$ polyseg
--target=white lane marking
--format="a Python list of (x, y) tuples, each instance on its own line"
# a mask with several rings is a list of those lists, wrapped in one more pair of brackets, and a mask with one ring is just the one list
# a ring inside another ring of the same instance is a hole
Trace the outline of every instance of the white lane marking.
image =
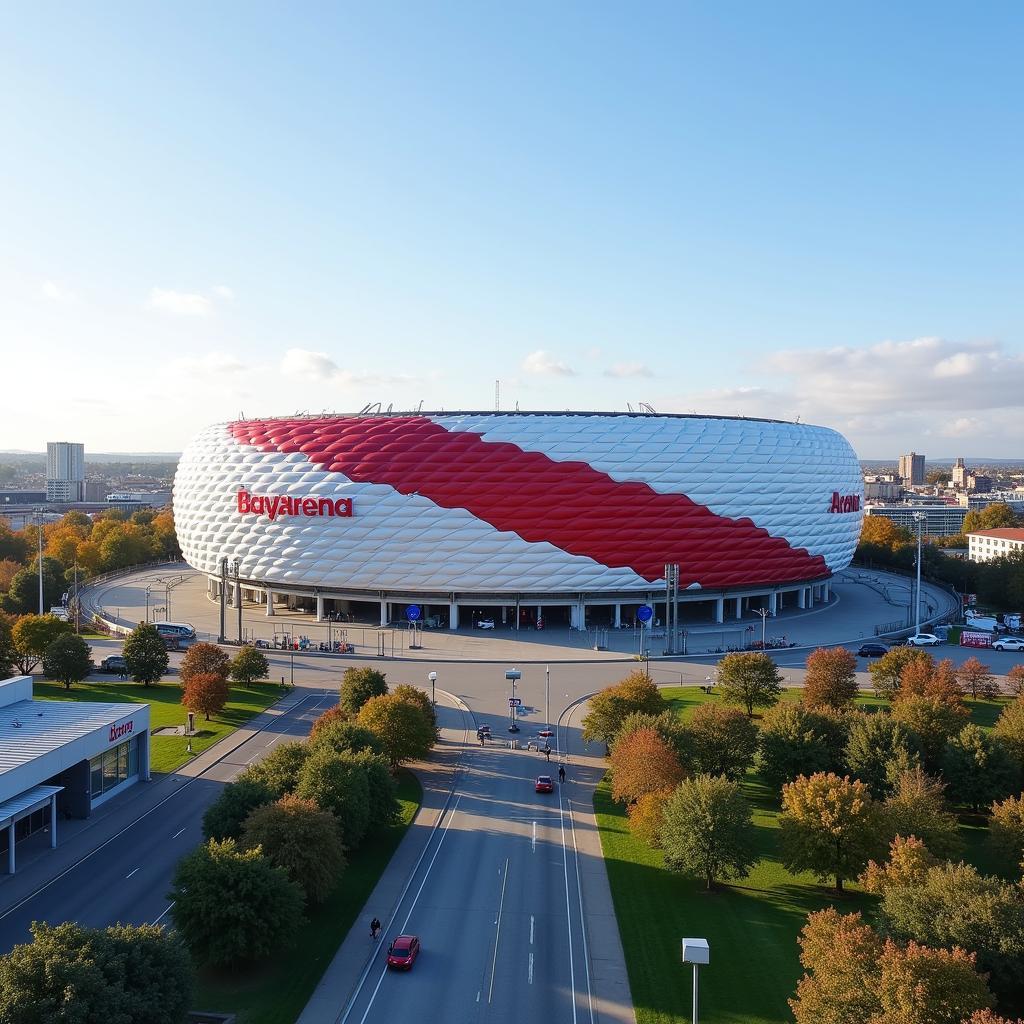
[(488, 1002), (490, 1004), (492, 999), (500, 934), (500, 926), (503, 903), (507, 881), (508, 873), (508, 858), (506, 858), (497, 918), (496, 921), (496, 930), (494, 954), (492, 961), (492, 971), (489, 989)]
[(578, 898), (580, 914), (581, 933), (583, 946), (583, 957), (586, 974), (590, 1023), (594, 1024), (594, 1011), (592, 997), (586, 929), (583, 908), (579, 856), (575, 833), (574, 818), (571, 808), (571, 800), (568, 800), (569, 816), (572, 833), (576, 873)]
[(281, 739), (280, 735), (273, 738), (265, 744), (265, 747), (270, 747)]
[[(572, 1016), (573, 1024), (577, 1023), (573, 945), (572, 940), (572, 923), (570, 905), (567, 854), (567, 849), (563, 814), (563, 818), (560, 825), (563, 850), (563, 862), (567, 919), (568, 945), (570, 973), (570, 989), (572, 993)], [(561, 791), (559, 791), (559, 808), (562, 812), (562, 800)]]
[(536, 852), (537, 834), (537, 825), (536, 821), (533, 821), (532, 836), (532, 852)]
[(528, 970), (528, 983), (532, 985), (533, 981), (534, 955), (531, 951), (529, 955)]
[(534, 930), (535, 922), (534, 915), (531, 915), (530, 920), (530, 945), (532, 946), (534, 943)]
[(174, 906), (176, 902), (172, 901), (168, 906), (151, 924), (154, 926), (158, 924)]
[(181, 829), (170, 838), (175, 839), (182, 835), (186, 830), (187, 826)]
[(478, 991), (476, 998), (476, 1002), (479, 1003), (481, 995), (481, 991)]
[[(399, 931), (404, 932), (415, 909), (418, 900), (428, 879), (434, 863), (440, 851), (448, 830), (454, 818), (461, 797), (461, 793), (452, 808), (447, 821), (444, 827), (436, 849), (428, 865), (422, 881), (414, 897), (408, 913)], [(385, 976), (389, 969), (385, 966), (371, 995), (366, 1009), (360, 1020), (360, 1024), (364, 1024), (371, 1011), (374, 1001)], [(346, 1021), (350, 1010), (342, 1016), (341, 1021)]]
[(134, 874), (138, 872), (139, 868), (137, 867), (134, 869), (126, 875), (126, 879), (131, 878)]

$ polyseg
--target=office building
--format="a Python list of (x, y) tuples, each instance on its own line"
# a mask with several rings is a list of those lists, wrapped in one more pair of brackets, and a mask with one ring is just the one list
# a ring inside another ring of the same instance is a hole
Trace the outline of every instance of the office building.
[(898, 471), (904, 486), (920, 486), (925, 484), (925, 456), (912, 453), (900, 456)]
[(78, 502), (84, 500), (85, 485), (84, 445), (80, 443), (60, 442), (47, 442), (47, 500), (53, 502)]
[(881, 515), (890, 519), (898, 526), (905, 527), (916, 534), (918, 528), (915, 513), (922, 513), (925, 517), (922, 528), (922, 533), (927, 536), (954, 536), (961, 533), (967, 509), (960, 505), (935, 504), (919, 502), (912, 504), (884, 505), (875, 505), (866, 507), (866, 514), (876, 516)]
[(996, 529), (974, 531), (968, 534), (968, 556), (971, 561), (981, 562), (1008, 555), (1016, 551), (1024, 550), (1024, 529), (1016, 528), (998, 528)]

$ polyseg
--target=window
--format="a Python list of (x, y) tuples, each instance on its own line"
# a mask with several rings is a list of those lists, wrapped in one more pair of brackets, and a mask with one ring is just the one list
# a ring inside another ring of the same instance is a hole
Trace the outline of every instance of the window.
[(103, 775), (101, 761), (101, 757), (92, 758), (90, 762), (91, 790), (91, 796), (95, 798), (101, 795), (103, 790)]

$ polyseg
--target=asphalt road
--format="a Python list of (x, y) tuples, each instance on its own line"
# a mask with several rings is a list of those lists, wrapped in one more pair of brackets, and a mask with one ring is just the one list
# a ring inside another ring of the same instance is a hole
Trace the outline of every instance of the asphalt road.
[(95, 928), (118, 922), (138, 924), (162, 920), (170, 906), (166, 897), (176, 862), (202, 841), (201, 818), (207, 807), (216, 799), (223, 785), (281, 741), (307, 735), (316, 716), (336, 701), (336, 693), (319, 690), (296, 690), (289, 709), (197, 778), (182, 777), (165, 799), (137, 820), (132, 804), (123, 809), (124, 830), (104, 845), (85, 854), (70, 868), (0, 915), (0, 953), (30, 938), (29, 924), (37, 919), (53, 923), (70, 920)]
[[(589, 970), (582, 924), (579, 882), (568, 791), (572, 783), (559, 787), (554, 763), (549, 769), (557, 784), (553, 794), (535, 794), (533, 770), (544, 773), (545, 762), (493, 746), (470, 754), (447, 809), (392, 920), (386, 923), (377, 954), (341, 1020), (344, 1024), (420, 1020), (429, 1006), (431, 1019), (464, 1022), (530, 1020), (567, 1024), (592, 1020)], [(423, 950), (409, 972), (386, 969), (386, 946), (396, 934), (418, 934)]]

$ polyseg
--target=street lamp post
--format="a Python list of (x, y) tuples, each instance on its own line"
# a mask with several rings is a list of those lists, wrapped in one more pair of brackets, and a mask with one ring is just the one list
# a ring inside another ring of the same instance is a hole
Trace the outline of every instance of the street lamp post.
[(545, 665), (545, 727), (550, 732), (550, 665)]
[(36, 514), (38, 530), (38, 554), (37, 558), (38, 574), (38, 596), (39, 614), (41, 617), (44, 613), (43, 575), (42, 556), (43, 516), (42, 509), (37, 509)]
[(437, 671), (432, 671), (427, 675), (431, 685), (431, 702), (432, 706), (436, 706), (435, 691), (435, 686), (437, 678)]
[(766, 619), (770, 613), (768, 608), (759, 608), (754, 610), (762, 619), (762, 651), (766, 649)]
[(681, 956), (682, 962), (692, 964), (693, 968), (692, 1013), (692, 1024), (698, 1024), (698, 970), (700, 965), (708, 965), (710, 961), (708, 941), (702, 938), (682, 938), (681, 943)]
[(922, 526), (926, 517), (924, 513), (920, 512), (914, 512), (913, 517), (917, 524), (917, 546), (916, 569), (915, 630), (915, 634), (920, 632), (921, 577)]

